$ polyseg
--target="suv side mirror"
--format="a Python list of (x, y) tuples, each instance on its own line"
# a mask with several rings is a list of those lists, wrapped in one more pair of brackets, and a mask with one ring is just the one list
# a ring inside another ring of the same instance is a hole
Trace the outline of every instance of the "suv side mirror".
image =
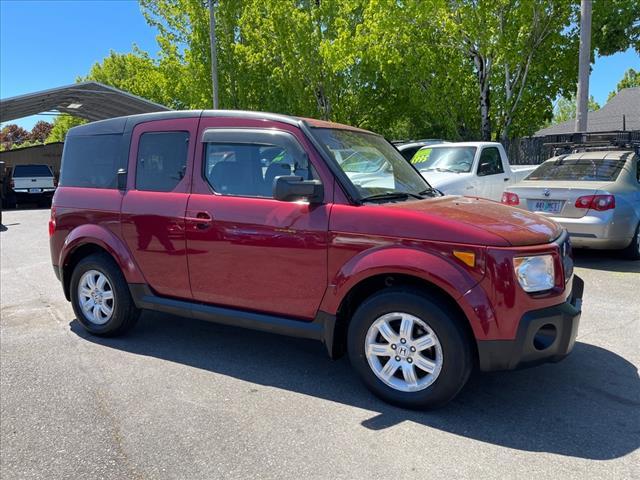
[(324, 195), (323, 184), (318, 180), (303, 180), (302, 176), (288, 175), (286, 176), (279, 176), (275, 178), (273, 189), (273, 195), (274, 199), (282, 201), (290, 201), (305, 200), (313, 204), (322, 203)]
[(121, 168), (117, 170), (117, 186), (118, 190), (122, 191), (126, 190), (127, 176), (127, 172), (125, 169)]

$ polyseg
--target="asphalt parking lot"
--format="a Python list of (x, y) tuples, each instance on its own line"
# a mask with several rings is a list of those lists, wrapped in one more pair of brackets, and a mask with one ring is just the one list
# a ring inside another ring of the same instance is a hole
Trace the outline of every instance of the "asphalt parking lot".
[(577, 252), (577, 272), (586, 282), (580, 334), (574, 352), (564, 362), (521, 371), (476, 375), (453, 404), (434, 412), (415, 412), (395, 408), (378, 401), (361, 386), (347, 360), (329, 361), (320, 344), (158, 314), (144, 314), (136, 329), (126, 337), (114, 339), (91, 337), (79, 327), (50, 266), (47, 232), (48, 210), (4, 211), (4, 230), (0, 235), (1, 262), (0, 407), (0, 474), (2, 478), (112, 478), (116, 479), (197, 478), (523, 478), (638, 478), (640, 461), (640, 262), (629, 262), (608, 253)]

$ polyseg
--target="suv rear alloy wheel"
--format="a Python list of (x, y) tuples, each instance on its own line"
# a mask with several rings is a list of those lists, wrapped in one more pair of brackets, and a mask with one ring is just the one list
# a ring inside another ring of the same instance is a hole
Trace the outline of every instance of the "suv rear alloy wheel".
[(413, 288), (394, 287), (376, 293), (362, 303), (355, 313), (349, 325), (348, 338), (348, 347), (351, 363), (360, 375), (366, 386), (385, 401), (407, 408), (433, 408), (444, 404), (456, 396), (465, 384), (472, 370), (472, 357), (470, 339), (453, 312), (435, 298)]
[(75, 267), (72, 274), (70, 289), (72, 305), (77, 319), (85, 329), (96, 335), (107, 336), (114, 336), (125, 332), (134, 326), (141, 311), (135, 307), (124, 276), (112, 258), (105, 254), (93, 254), (82, 259)]
[(108, 280), (104, 274), (96, 270), (89, 270), (81, 276), (78, 286), (78, 299), (84, 315), (91, 323), (98, 325), (103, 325), (109, 321), (113, 315), (114, 303), (114, 292)]

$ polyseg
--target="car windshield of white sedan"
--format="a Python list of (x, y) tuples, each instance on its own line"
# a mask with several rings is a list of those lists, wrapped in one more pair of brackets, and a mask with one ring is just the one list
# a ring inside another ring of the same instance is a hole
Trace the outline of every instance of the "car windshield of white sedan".
[(473, 165), (474, 158), (476, 153), (476, 147), (425, 147), (418, 151), (410, 161), (420, 172), (430, 171), (464, 173), (470, 172)]
[(562, 159), (543, 163), (526, 178), (528, 180), (547, 180), (570, 181), (615, 181), (624, 165), (624, 160), (606, 159), (572, 159), (566, 160)]
[(314, 128), (313, 132), (320, 142), (325, 145), (334, 158), (337, 164), (357, 190), (363, 200), (383, 200), (388, 199), (399, 200), (413, 198), (419, 198), (426, 194), (432, 194), (431, 188), (418, 172), (412, 168), (396, 149), (383, 138), (374, 134), (343, 129)]

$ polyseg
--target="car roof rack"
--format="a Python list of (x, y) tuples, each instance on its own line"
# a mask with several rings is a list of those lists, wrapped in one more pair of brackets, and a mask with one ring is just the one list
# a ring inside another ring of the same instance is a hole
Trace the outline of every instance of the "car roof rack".
[(543, 146), (554, 148), (554, 155), (592, 151), (621, 150), (633, 150), (640, 156), (640, 131), (618, 131), (616, 132), (599, 132), (595, 133), (579, 132), (566, 134), (550, 135), (546, 136)]

